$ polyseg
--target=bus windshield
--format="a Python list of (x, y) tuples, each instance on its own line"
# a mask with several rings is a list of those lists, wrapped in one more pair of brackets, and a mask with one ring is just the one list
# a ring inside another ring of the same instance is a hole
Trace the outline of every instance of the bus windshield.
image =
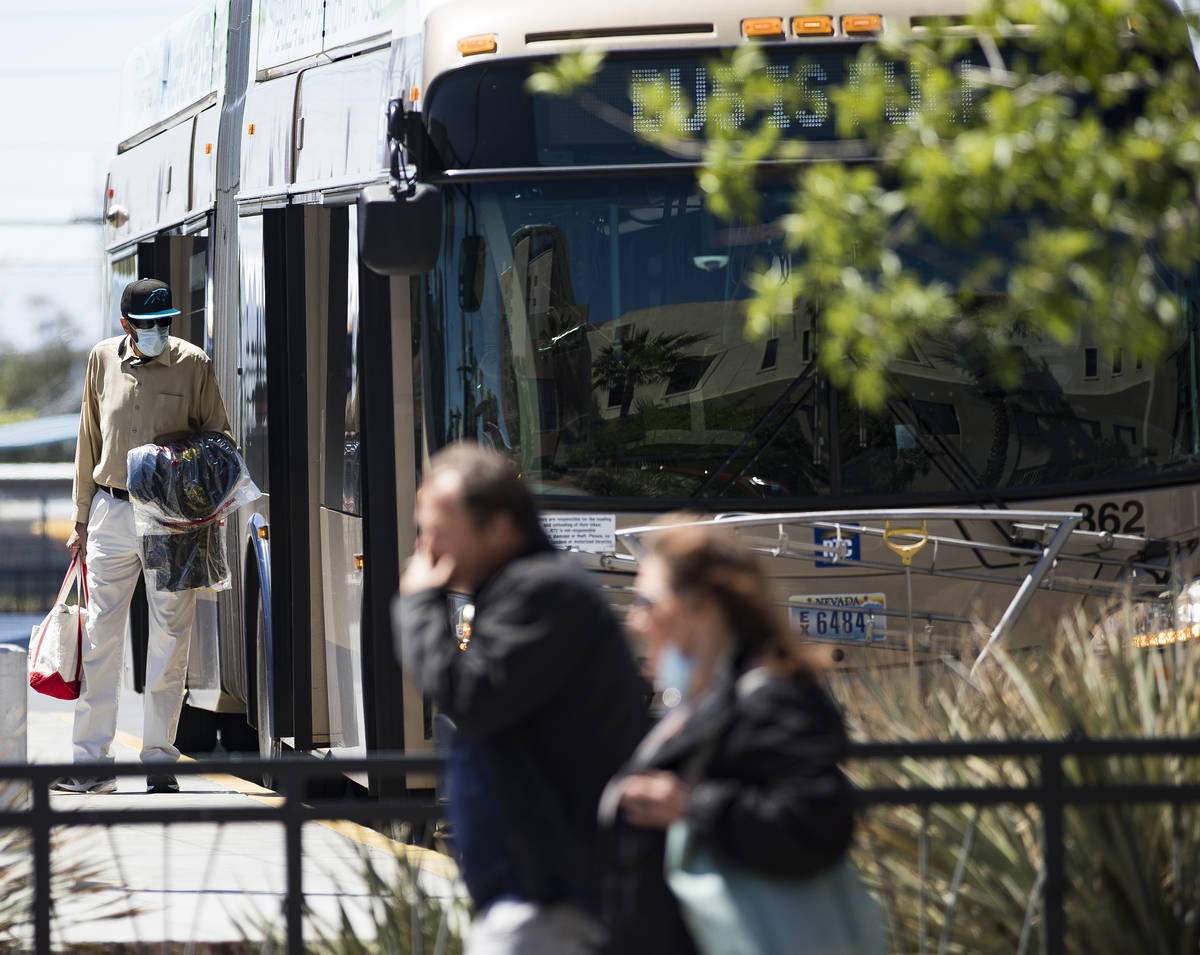
[[(1186, 320), (1165, 356), (1153, 363), (1136, 354), (1102, 351), (1083, 339), (1067, 345), (1015, 336), (1010, 348), (1021, 378), (1017, 387), (1003, 388), (979, 360), (969, 338), (913, 340), (909, 354), (889, 368), (891, 395), (883, 412), (870, 414), (828, 383), (816, 366), (821, 321), (819, 307), (800, 303), (761, 340), (746, 339), (742, 315), (751, 269), (785, 276), (795, 262), (770, 224), (786, 211), (790, 188), (765, 184), (757, 223), (724, 222), (709, 215), (690, 174), (445, 184), (445, 225), (442, 254), (421, 293), (426, 423), (433, 448), (463, 437), (510, 453), (539, 494), (686, 502), (708, 499), (868, 503), (904, 497), (941, 501), (1028, 497), (1033, 490), (1163, 479), (1198, 460), (1196, 303), (1186, 302)], [(911, 260), (922, 272), (955, 268), (956, 255), (931, 247), (913, 250)], [(987, 241), (1003, 245), (1018, 224), (998, 224)]]

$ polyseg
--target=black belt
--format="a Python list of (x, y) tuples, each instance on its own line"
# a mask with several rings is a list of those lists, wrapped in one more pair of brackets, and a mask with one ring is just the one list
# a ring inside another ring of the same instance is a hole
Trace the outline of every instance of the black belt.
[(116, 499), (128, 501), (129, 499), (129, 494), (127, 490), (108, 486), (98, 485), (98, 489), (107, 493)]

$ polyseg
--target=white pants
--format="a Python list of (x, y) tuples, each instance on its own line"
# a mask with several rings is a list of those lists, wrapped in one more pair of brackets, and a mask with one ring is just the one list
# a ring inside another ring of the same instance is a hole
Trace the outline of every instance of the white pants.
[[(75, 761), (112, 761), (111, 746), (116, 733), (117, 709), (123, 677), (127, 612), (139, 573), (143, 573), (140, 539), (136, 533), (132, 506), (128, 501), (116, 499), (104, 491), (97, 491), (90, 510), (86, 550), (87, 590), (88, 602), (81, 693), (75, 708), (73, 739)], [(146, 576), (149, 611), (149, 638), (144, 692), (142, 762), (176, 761), (180, 754), (174, 743), (182, 703), (196, 602), (196, 591), (168, 592), (154, 590), (152, 574)]]

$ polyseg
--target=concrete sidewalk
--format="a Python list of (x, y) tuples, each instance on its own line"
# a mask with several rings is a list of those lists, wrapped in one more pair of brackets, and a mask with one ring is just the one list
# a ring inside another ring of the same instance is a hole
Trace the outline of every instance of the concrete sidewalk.
[[(81, 944), (207, 943), (262, 940), (266, 924), (275, 926), (281, 937), (286, 879), (284, 832), (282, 824), (266, 823), (141, 825), (63, 828), (54, 846), (54, 870), (75, 864), (88, 871), (68, 897), (55, 897), (54, 945)], [(363, 876), (367, 859), (389, 880), (396, 870), (396, 852), (404, 852), (419, 867), (422, 888), (434, 897), (449, 900), (459, 893), (453, 865), (444, 856), (400, 846), (365, 828), (347, 823), (310, 823), (303, 828), (303, 887), (312, 925), (336, 925), (343, 909), (364, 938), (371, 937), (369, 912), (370, 895)], [(118, 777), (118, 793), (105, 795), (51, 794), (54, 808), (215, 807), (244, 805), (248, 800), (277, 803), (275, 793), (232, 776), (180, 776), (180, 794), (147, 794), (142, 776)], [(28, 754), (31, 761), (68, 763), (71, 759), (71, 725), (74, 703), (50, 699), (28, 691)], [(140, 749), (141, 696), (128, 690), (122, 694), (117, 742), (114, 751), (118, 761), (136, 763)], [(135, 914), (105, 917), (131, 909)], [(314, 937), (308, 925), (304, 937)]]

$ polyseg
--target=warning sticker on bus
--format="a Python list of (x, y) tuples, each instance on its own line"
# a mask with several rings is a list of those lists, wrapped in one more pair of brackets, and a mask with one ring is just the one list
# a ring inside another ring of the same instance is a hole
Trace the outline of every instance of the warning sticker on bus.
[(882, 593), (852, 594), (794, 595), (789, 598), (789, 613), (792, 624), (803, 634), (814, 639), (867, 642), (869, 628), (875, 631), (873, 639), (882, 641), (885, 621), (882, 616), (874, 616), (872, 611), (886, 609), (886, 596)]
[(575, 513), (554, 512), (541, 515), (541, 524), (555, 547), (589, 553), (612, 553), (616, 550), (615, 535), (615, 515), (611, 513)]

